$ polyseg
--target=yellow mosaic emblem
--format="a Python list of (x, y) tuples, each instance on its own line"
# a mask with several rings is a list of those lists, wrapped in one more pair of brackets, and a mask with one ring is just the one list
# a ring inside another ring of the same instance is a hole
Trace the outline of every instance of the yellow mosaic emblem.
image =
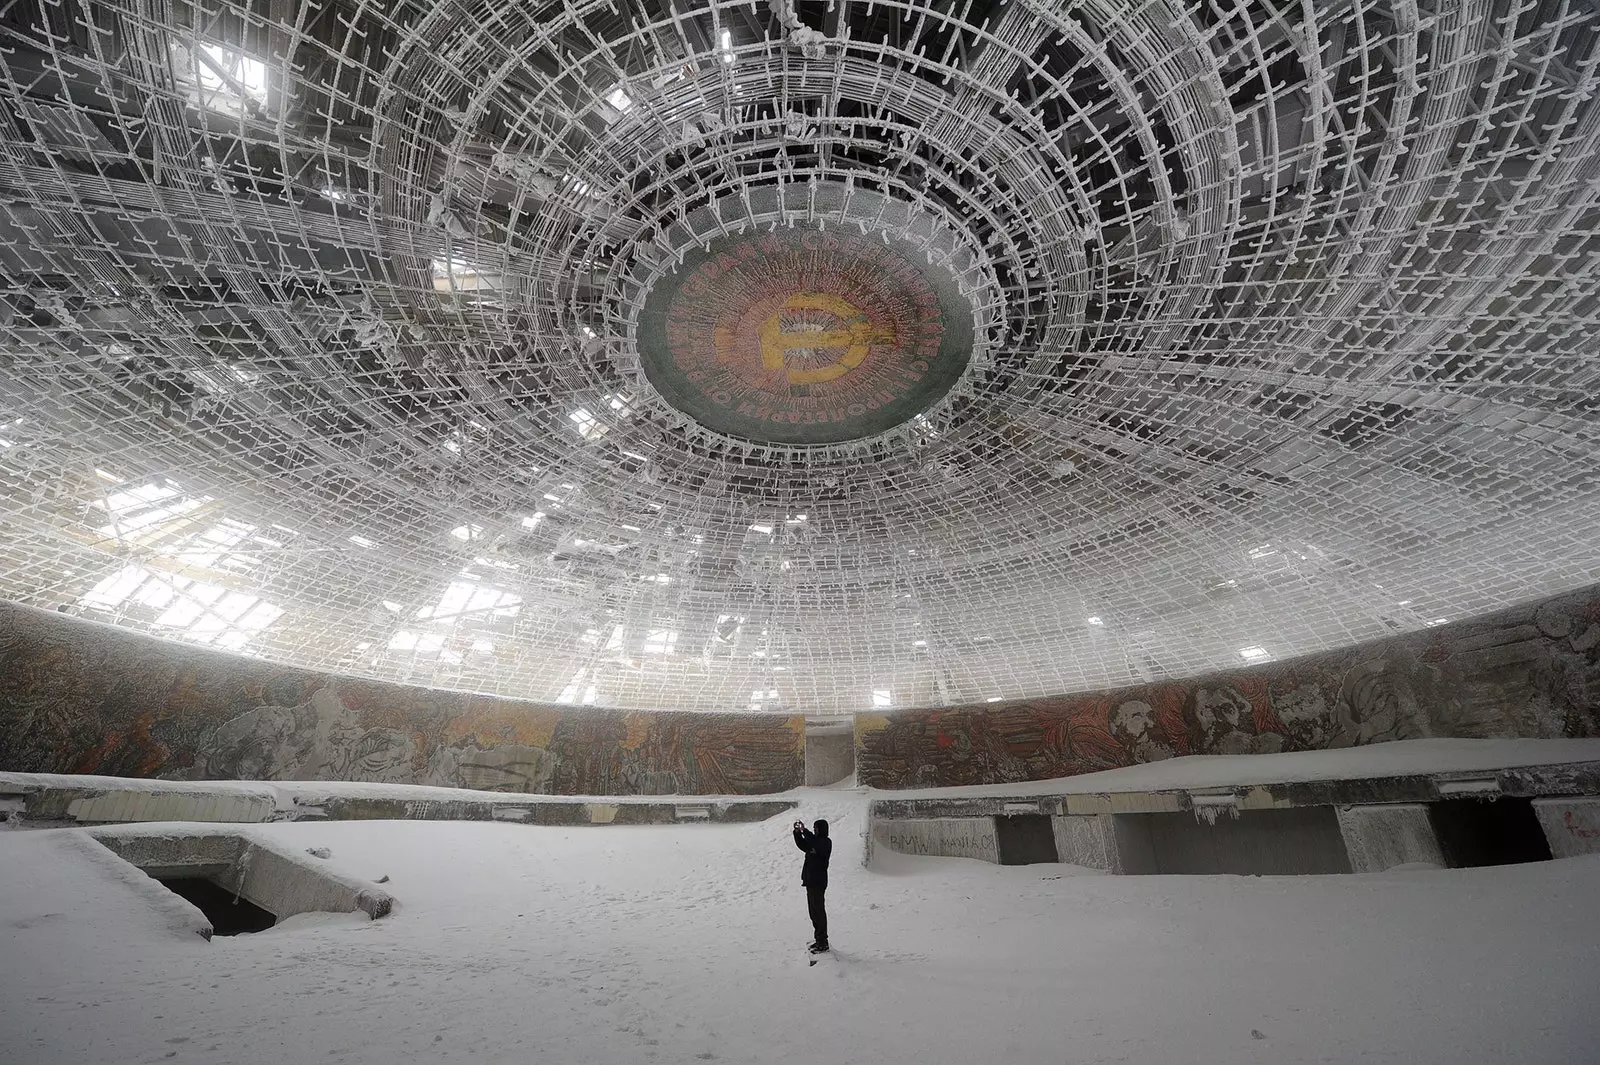
[[(872, 344), (894, 342), (894, 329), (875, 327), (859, 309), (847, 301), (825, 293), (800, 293), (787, 298), (781, 309), (766, 320), (759, 332), (763, 366), (770, 370), (786, 369), (788, 381), (792, 384), (818, 384), (838, 379), (860, 366), (866, 357)], [(802, 311), (821, 311), (840, 320), (842, 327), (833, 329), (807, 328), (792, 332), (784, 331), (783, 320), (785, 315)], [(819, 367), (803, 369), (786, 366), (788, 354), (796, 350), (827, 350), (843, 349), (843, 353), (833, 362)]]

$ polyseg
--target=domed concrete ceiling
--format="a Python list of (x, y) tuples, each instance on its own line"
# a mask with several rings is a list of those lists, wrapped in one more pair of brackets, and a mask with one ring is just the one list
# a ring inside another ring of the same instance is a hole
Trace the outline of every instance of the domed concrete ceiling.
[(1463, 617), (1600, 579), (1600, 98), (1600, 14), (1588, 3), (1313, 0), (1303, 3), (568, 0), (562, 3), (121, 1), (7, 6), (0, 220), (0, 596), (286, 663), (447, 687), (620, 707), (836, 712), (1069, 692), (1282, 658)]

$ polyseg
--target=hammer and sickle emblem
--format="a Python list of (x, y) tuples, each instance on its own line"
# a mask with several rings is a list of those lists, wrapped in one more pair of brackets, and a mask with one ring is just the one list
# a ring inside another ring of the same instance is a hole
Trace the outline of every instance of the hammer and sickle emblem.
[[(787, 379), (792, 384), (816, 384), (834, 380), (851, 372), (865, 360), (871, 344), (892, 341), (895, 336), (894, 329), (874, 327), (859, 309), (843, 299), (824, 293), (804, 293), (790, 296), (779, 311), (768, 318), (759, 331), (763, 365), (768, 370), (784, 369), (787, 352), (794, 350), (843, 349), (843, 353), (833, 363), (810, 369), (787, 368)], [(785, 313), (807, 310), (825, 312), (840, 320), (842, 327), (831, 329), (813, 329), (791, 332), (784, 332), (782, 318)]]

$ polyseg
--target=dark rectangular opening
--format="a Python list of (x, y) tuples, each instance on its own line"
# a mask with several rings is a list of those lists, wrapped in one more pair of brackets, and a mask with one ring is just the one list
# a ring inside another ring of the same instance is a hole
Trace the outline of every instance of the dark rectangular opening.
[(1489, 800), (1473, 799), (1455, 799), (1429, 804), (1429, 816), (1447, 863), (1450, 867), (1474, 867), (1551, 860), (1552, 854), (1546, 836), (1529, 799), (1503, 797)]
[(213, 935), (222, 936), (254, 933), (273, 927), (277, 919), (272, 913), (257, 906), (207, 877), (184, 877), (158, 878), (161, 884), (199, 908), (213, 926)]
[(1163, 874), (1304, 875), (1350, 873), (1349, 857), (1332, 806), (1242, 811), (1236, 819), (1224, 812), (1211, 823), (1186, 812), (1116, 815), (1118, 845), (1126, 873)]
[(1056, 863), (1059, 859), (1050, 816), (1038, 814), (1022, 814), (995, 817), (999, 860), (1001, 865), (1018, 865), (1042, 863)]

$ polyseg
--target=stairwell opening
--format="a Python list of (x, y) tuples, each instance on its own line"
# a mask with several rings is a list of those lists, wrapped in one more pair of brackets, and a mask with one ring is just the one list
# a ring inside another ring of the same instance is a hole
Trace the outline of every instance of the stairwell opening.
[(272, 927), (277, 923), (277, 916), (229, 890), (210, 878), (193, 876), (157, 877), (158, 882), (199, 909), (211, 923), (214, 937), (256, 933)]
[(1493, 799), (1462, 798), (1431, 803), (1427, 812), (1449, 867), (1474, 867), (1551, 860), (1553, 856), (1546, 835), (1529, 798), (1500, 797)]
[(1000, 865), (1017, 865), (1058, 862), (1059, 858), (1050, 816), (1035, 814), (1002, 815), (995, 818), (997, 851)]

